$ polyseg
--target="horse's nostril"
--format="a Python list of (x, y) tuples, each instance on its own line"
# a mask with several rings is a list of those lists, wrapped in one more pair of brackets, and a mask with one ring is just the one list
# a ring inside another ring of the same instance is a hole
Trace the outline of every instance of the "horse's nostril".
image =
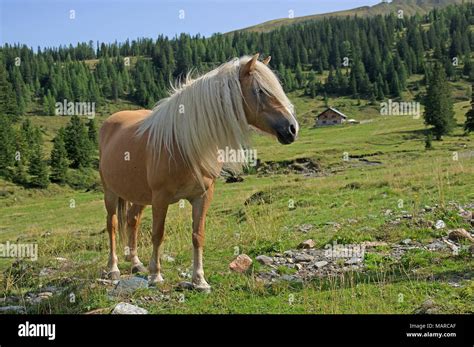
[(289, 131), (291, 135), (295, 136), (296, 134), (296, 129), (294, 125), (292, 123), (289, 128)]

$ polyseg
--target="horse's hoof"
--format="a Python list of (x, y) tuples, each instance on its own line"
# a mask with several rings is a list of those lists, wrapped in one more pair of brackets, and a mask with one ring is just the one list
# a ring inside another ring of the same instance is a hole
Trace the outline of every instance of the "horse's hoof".
[(153, 274), (155, 275), (150, 275), (148, 281), (149, 279), (149, 286), (155, 286), (164, 282), (164, 280), (161, 274)]
[(193, 284), (194, 288), (194, 290), (199, 291), (197, 292), (210, 293), (211, 291), (211, 286), (207, 283), (201, 283), (197, 284)]
[(120, 272), (118, 271), (111, 271), (110, 273), (109, 271), (107, 275), (108, 279), (115, 281), (113, 280), (119, 280), (120, 278)]
[(146, 273), (148, 272), (146, 267), (142, 264), (138, 264), (133, 266), (131, 272), (134, 273)]

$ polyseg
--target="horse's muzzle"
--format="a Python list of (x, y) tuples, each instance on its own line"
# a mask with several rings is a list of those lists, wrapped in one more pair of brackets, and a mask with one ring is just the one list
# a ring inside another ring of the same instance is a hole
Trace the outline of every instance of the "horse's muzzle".
[(287, 119), (284, 123), (279, 126), (276, 130), (277, 138), (280, 143), (285, 145), (293, 143), (295, 141), (297, 134), (297, 128), (298, 127), (291, 123)]

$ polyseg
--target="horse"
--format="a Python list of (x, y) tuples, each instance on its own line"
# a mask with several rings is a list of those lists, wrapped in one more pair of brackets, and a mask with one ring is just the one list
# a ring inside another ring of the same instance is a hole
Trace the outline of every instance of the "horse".
[(225, 163), (218, 159), (218, 150), (226, 148), (241, 150), (248, 147), (249, 135), (253, 129), (276, 137), (281, 144), (291, 144), (297, 137), (299, 127), (292, 104), (286, 95), (277, 77), (268, 66), (270, 55), (261, 63), (257, 54), (234, 59), (197, 78), (193, 79), (188, 75), (174, 87), (167, 98), (160, 100), (152, 110), (120, 111), (107, 118), (101, 127), (99, 134), (99, 170), (104, 192), (104, 201), (107, 214), (106, 220), (110, 249), (106, 275), (114, 281), (120, 278), (116, 245), (116, 232), (124, 241), (127, 236), (126, 259), (131, 262), (131, 273), (147, 272), (137, 253), (138, 230), (142, 214), (147, 205), (152, 205), (152, 254), (148, 269), (148, 279), (150, 286), (163, 282), (160, 263), (161, 248), (165, 230), (165, 219), (169, 205), (184, 199), (192, 204), (193, 286), (196, 290), (209, 291), (210, 287), (204, 277), (203, 254), (206, 215), (213, 197), (216, 180), (219, 176), (224, 164), (231, 170), (241, 170), (243, 162)]

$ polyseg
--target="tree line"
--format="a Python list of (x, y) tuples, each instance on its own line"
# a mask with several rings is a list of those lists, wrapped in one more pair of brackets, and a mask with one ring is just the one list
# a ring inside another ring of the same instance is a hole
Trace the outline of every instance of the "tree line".
[(147, 38), (110, 44), (92, 42), (54, 48), (32, 49), (24, 45), (5, 45), (0, 48), (0, 90), (7, 92), (0, 102), (1, 111), (13, 115), (22, 115), (35, 102), (40, 102), (44, 115), (53, 114), (55, 101), (90, 101), (99, 105), (108, 100), (125, 99), (145, 107), (150, 107), (168, 93), (169, 82), (193, 69), (203, 73), (233, 57), (260, 52), (272, 55), (272, 64), (277, 71), (286, 91), (304, 89), (308, 97), (322, 94), (371, 98), (398, 97), (406, 87), (408, 77), (414, 74), (424, 74), (427, 62), (433, 59), (441, 62), (449, 79), (466, 78), (474, 81), (474, 70), (470, 57), (474, 43), (474, 32), (468, 29), (474, 22), (474, 5), (466, 4), (433, 11), (426, 15), (400, 18), (395, 14), (365, 18), (330, 18), (282, 27), (269, 33), (239, 32), (228, 34), (216, 34), (209, 38), (184, 34), (171, 39), (160, 35), (156, 40)]

